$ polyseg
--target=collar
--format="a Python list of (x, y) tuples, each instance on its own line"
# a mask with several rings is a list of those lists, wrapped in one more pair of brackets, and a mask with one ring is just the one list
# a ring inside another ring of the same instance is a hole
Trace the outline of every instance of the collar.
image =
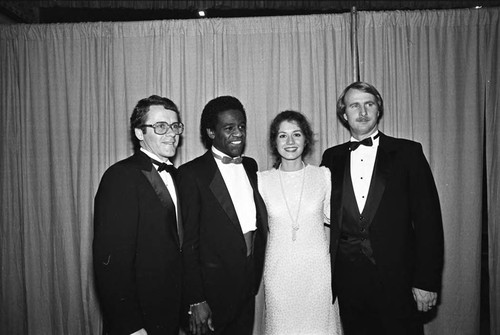
[[(217, 147), (212, 146), (211, 149), (212, 153), (213, 153), (220, 157), (227, 157), (231, 159), (237, 158), (235, 157), (231, 157), (221, 151), (216, 148)], [(239, 157), (243, 157), (241, 156), (236, 156)]]
[(166, 162), (164, 158), (161, 158), (157, 155), (141, 147), (140, 150), (144, 153), (150, 158), (156, 161), (163, 162), (167, 164), (168, 165), (173, 165), (173, 163), (168, 159), (166, 159)]
[[(376, 130), (371, 136), (374, 146), (376, 142), (375, 142), (376, 140), (378, 145), (378, 140), (380, 136), (380, 134), (379, 130)], [(360, 141), (352, 136), (351, 135), (350, 142), (358, 142)]]

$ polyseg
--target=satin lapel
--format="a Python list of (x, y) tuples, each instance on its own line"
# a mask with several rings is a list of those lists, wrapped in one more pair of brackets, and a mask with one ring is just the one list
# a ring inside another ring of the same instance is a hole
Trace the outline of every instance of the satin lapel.
[(356, 199), (352, 181), (350, 162), (350, 154), (348, 160), (347, 158), (344, 172), (343, 181), (342, 186), (343, 184), (342, 202), (343, 206), (342, 207), (342, 214), (344, 209), (356, 217), (360, 216), (359, 208)]
[[(179, 245), (182, 247), (184, 231), (183, 233), (183, 227), (182, 216), (180, 213), (182, 213), (181, 204), (179, 200), (179, 196), (177, 196), (177, 201), (176, 206), (177, 212), (180, 215), (176, 215), (177, 223), (177, 236)], [(176, 194), (178, 195), (180, 194), (177, 185), (176, 177), (177, 173), (177, 171), (176, 170), (173, 176), (172, 174), (172, 177)], [(169, 195), (171, 198), (170, 194)]]
[(241, 230), (241, 227), (233, 204), (228, 190), (226, 186), (223, 178), (215, 162), (212, 163), (215, 165), (215, 173), (213, 178), (210, 184), (210, 188), (219, 203), (230, 219), (234, 226)]
[(245, 161), (243, 161), (243, 165), (246, 173), (251, 185), (254, 190), (257, 188), (257, 178), (255, 173), (251, 173), (251, 171), (249, 171), (249, 168), (248, 163), (247, 165)]
[(264, 226), (258, 228), (265, 228), (267, 231), (267, 210), (264, 202), (258, 190), (257, 177), (256, 173), (251, 173), (247, 164), (243, 160), (243, 164), (248, 178), (251, 185), (253, 189), (254, 201), (256, 208), (258, 218), (257, 220), (257, 224), (261, 224)]
[[(173, 219), (176, 220), (176, 210), (172, 199), (165, 184), (156, 169), (152, 166), (151, 171), (141, 170), (153, 188), (159, 199), (163, 207), (173, 214)], [(175, 231), (174, 235), (179, 246), (181, 245), (181, 243), (179, 235), (177, 222), (175, 222), (169, 226), (173, 228), (175, 227)]]
[(142, 172), (152, 186), (154, 190), (161, 202), (163, 206), (167, 208), (173, 206), (173, 201), (169, 193), (167, 188), (156, 169), (152, 168), (151, 171), (142, 170)]
[(375, 163), (374, 170), (367, 199), (363, 212), (363, 216), (367, 219), (369, 225), (370, 224), (378, 208), (383, 195), (385, 190), (385, 186), (390, 172), (390, 159), (388, 153), (384, 150), (382, 146), (379, 146)]
[(166, 186), (158, 172), (151, 163), (151, 159), (144, 153), (139, 151), (134, 155), (135, 161), (138, 165), (138, 167), (146, 178), (153, 188), (161, 203), (163, 207), (168, 208), (173, 206), (173, 202), (171, 197)]

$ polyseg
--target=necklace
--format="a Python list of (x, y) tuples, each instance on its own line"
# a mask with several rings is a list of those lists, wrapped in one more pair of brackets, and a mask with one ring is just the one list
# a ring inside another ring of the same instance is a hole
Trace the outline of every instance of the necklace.
[(302, 182), (300, 194), (299, 201), (297, 208), (297, 212), (294, 219), (287, 200), (286, 195), (283, 184), (282, 178), (281, 163), (279, 167), (278, 167), (280, 183), (282, 193), (286, 207), (292, 223), (292, 241), (296, 241), (296, 234), (300, 227), (298, 220), (299, 217), (301, 204), (305, 181), (305, 165), (303, 161), (302, 162), (303, 167), (302, 172)]

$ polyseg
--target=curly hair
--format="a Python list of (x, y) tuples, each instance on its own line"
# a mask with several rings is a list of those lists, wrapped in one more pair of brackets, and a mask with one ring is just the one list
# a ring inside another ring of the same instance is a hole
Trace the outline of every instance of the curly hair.
[(301, 113), (296, 111), (290, 110), (285, 111), (281, 112), (275, 117), (271, 123), (270, 127), (269, 138), (269, 142), (271, 150), (274, 160), (273, 167), (278, 168), (281, 163), (281, 156), (278, 151), (277, 144), (276, 142), (280, 126), (283, 121), (293, 122), (297, 124), (301, 130), (305, 138), (304, 149), (302, 155), (304, 157), (308, 155), (311, 152), (313, 143), (313, 132), (310, 124), (306, 117)]
[(201, 140), (207, 150), (212, 146), (212, 140), (207, 133), (207, 129), (215, 130), (216, 125), (218, 121), (218, 115), (223, 112), (230, 110), (237, 110), (242, 112), (246, 123), (246, 113), (244, 108), (241, 102), (236, 98), (232, 96), (220, 96), (213, 99), (206, 104), (202, 112), (200, 124), (200, 134)]
[(377, 122), (379, 122), (383, 115), (384, 111), (383, 99), (377, 89), (372, 85), (365, 82), (354, 82), (345, 88), (337, 100), (336, 109), (337, 116), (340, 121), (345, 128), (350, 129), (348, 122), (344, 117), (346, 107), (344, 99), (345, 99), (345, 96), (350, 89), (355, 89), (367, 93), (371, 94), (375, 97), (378, 108), (378, 118)]

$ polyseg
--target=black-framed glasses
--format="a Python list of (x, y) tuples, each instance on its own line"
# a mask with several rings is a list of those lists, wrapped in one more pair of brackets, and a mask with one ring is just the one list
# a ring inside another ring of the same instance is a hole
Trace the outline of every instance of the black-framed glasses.
[(170, 128), (174, 134), (179, 135), (183, 133), (184, 129), (184, 124), (180, 122), (175, 122), (171, 124), (169, 124), (166, 122), (157, 122), (154, 124), (143, 124), (142, 127), (149, 127), (153, 128), (155, 133), (159, 135), (163, 135), (167, 133)]

